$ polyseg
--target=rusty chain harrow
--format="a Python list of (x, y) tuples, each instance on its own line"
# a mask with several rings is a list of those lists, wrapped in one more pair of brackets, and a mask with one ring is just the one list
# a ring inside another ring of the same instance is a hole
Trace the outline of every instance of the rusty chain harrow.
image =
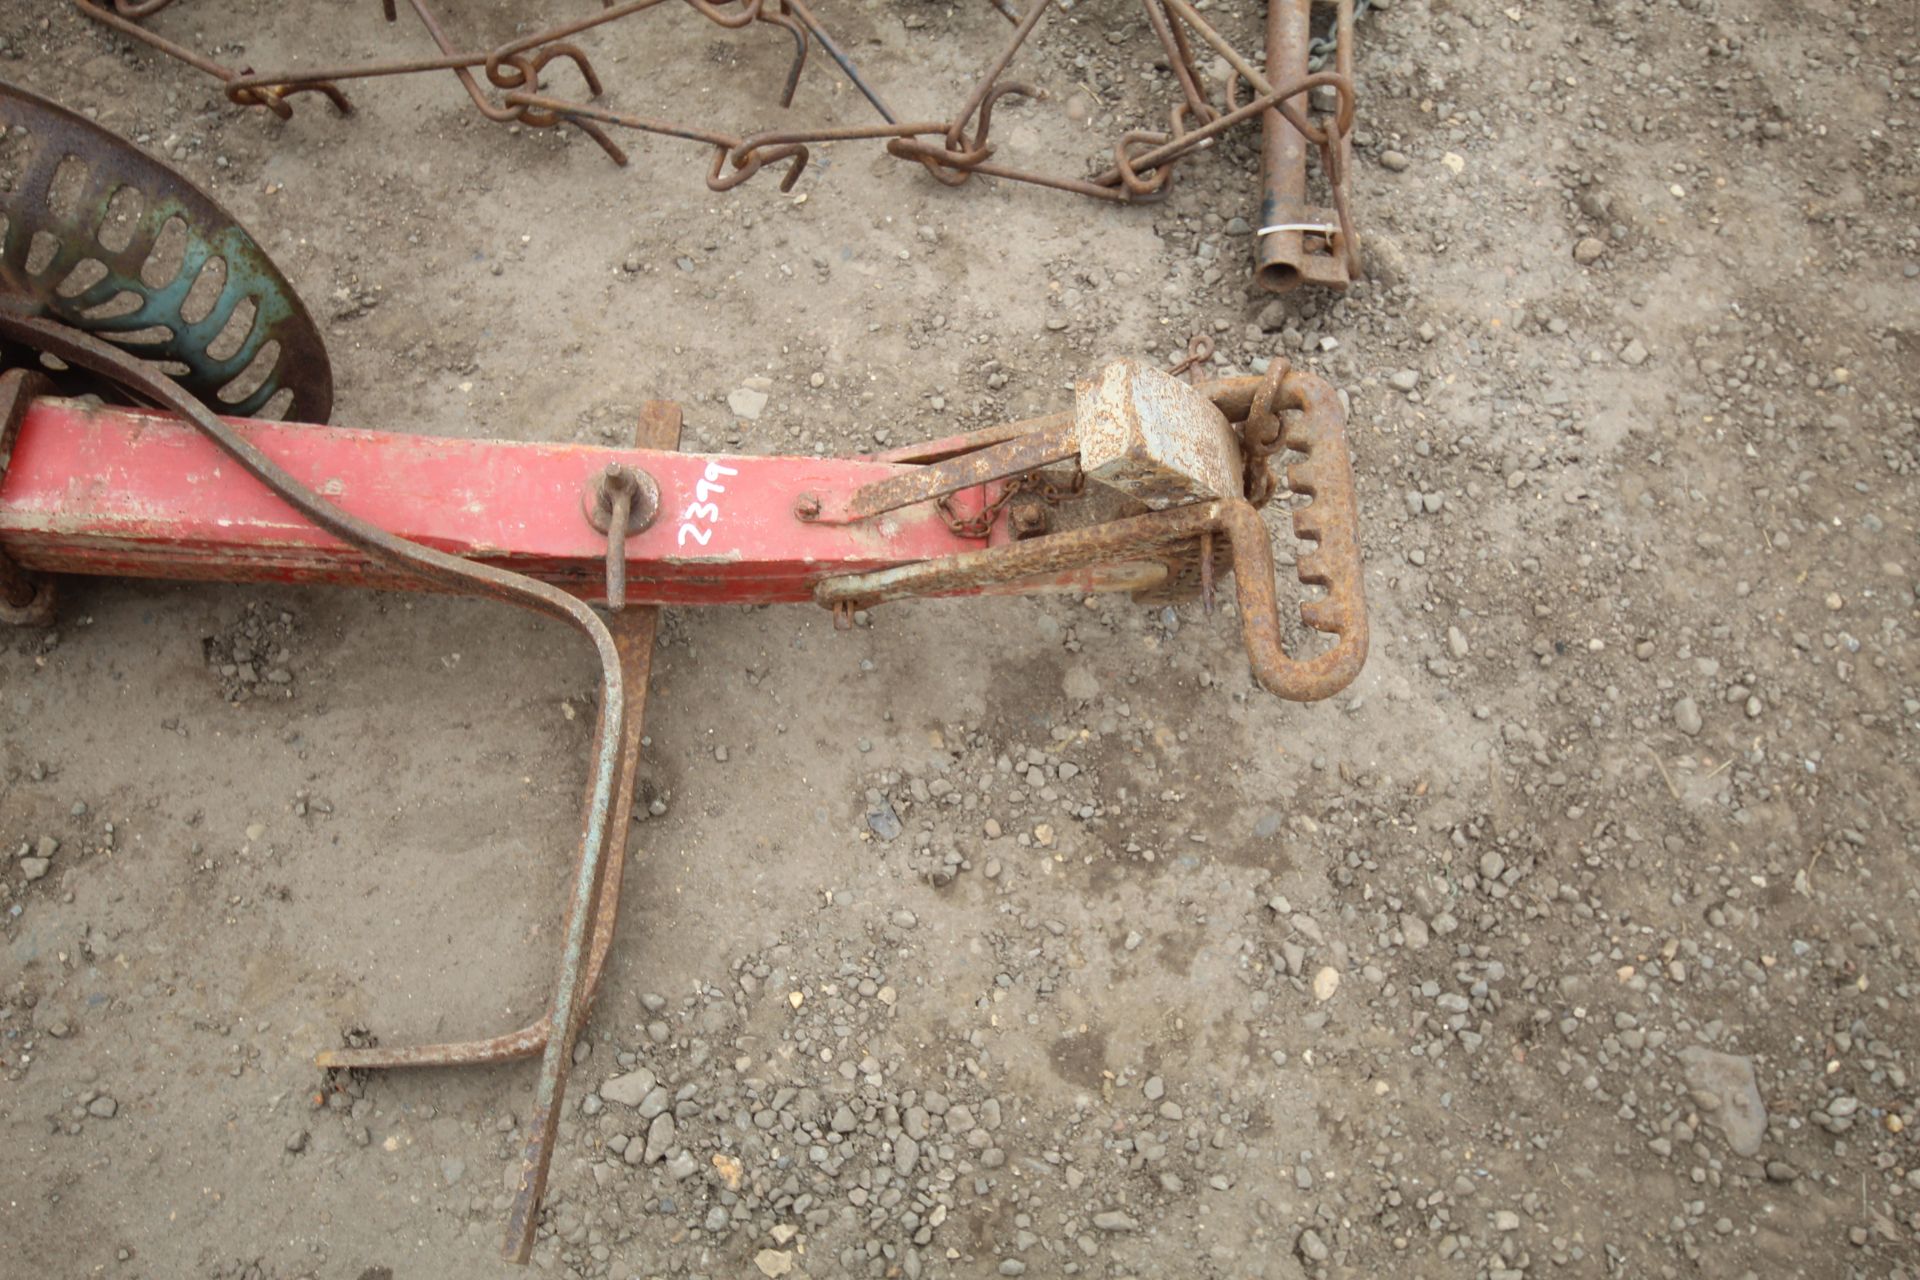
[[(437, 56), (378, 60), (298, 71), (258, 71), (224, 65), (142, 25), (176, 0), (73, 0), (84, 15), (221, 81), (228, 101), (290, 118), (297, 94), (322, 94), (343, 115), (352, 110), (343, 82), (450, 71), (485, 119), (539, 129), (568, 125), (589, 137), (619, 165), (628, 160), (607, 126), (693, 141), (714, 149), (706, 184), (715, 191), (731, 190), (770, 165), (785, 166), (780, 189), (789, 191), (805, 170), (814, 144), (881, 139), (891, 155), (917, 163), (942, 184), (960, 187), (979, 174), (1127, 204), (1160, 199), (1169, 191), (1177, 164), (1241, 123), (1258, 120), (1269, 135), (1286, 130), (1293, 146), (1314, 148), (1332, 200), (1332, 222), (1303, 227), (1357, 275), (1359, 253), (1348, 201), (1350, 143), (1355, 104), (1351, 63), (1353, 0), (1336, 0), (1337, 69), (1307, 73), (1307, 53), (1277, 58), (1270, 42), (1264, 70), (1229, 43), (1188, 0), (1141, 0), (1145, 16), (1180, 92), (1163, 129), (1128, 130), (1110, 144), (1110, 163), (1088, 177), (1013, 167), (997, 160), (991, 129), (994, 106), (1007, 98), (1041, 99), (1045, 90), (1004, 75), (1060, 0), (1036, 0), (1023, 14), (1002, 0), (993, 4), (1015, 26), (1009, 39), (978, 76), (965, 100), (948, 120), (902, 120), (825, 28), (806, 0), (683, 0), (702, 17), (725, 29), (768, 26), (784, 32), (794, 45), (779, 104), (791, 106), (813, 45), (825, 52), (881, 118), (871, 125), (770, 129), (743, 135), (686, 122), (634, 114), (552, 94), (546, 80), (555, 62), (570, 64), (590, 100), (603, 97), (606, 88), (588, 53), (574, 40), (588, 32), (669, 4), (669, 0), (604, 0), (599, 11), (480, 50), (451, 38), (426, 0), (406, 0), (439, 51)], [(1196, 42), (1217, 54), (1231, 72), (1211, 95), (1195, 62)], [(1324, 114), (1312, 115), (1309, 94), (1328, 89), (1335, 104)], [(381, 0), (388, 23), (398, 21), (398, 0)], [(1304, 228), (1288, 222), (1268, 230), (1297, 238)]]

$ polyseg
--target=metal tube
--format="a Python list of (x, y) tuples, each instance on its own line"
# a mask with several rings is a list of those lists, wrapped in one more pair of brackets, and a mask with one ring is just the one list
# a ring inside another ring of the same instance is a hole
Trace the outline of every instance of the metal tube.
[[(1259, 227), (1296, 226), (1306, 220), (1306, 170), (1307, 140), (1275, 110), (1262, 113), (1261, 188)], [(1265, 71), (1269, 84), (1291, 84), (1306, 76), (1312, 0), (1268, 0)], [(1289, 292), (1304, 282), (1300, 266), (1303, 250), (1303, 234), (1297, 230), (1280, 230), (1256, 237), (1256, 280), (1262, 288), (1275, 293)]]

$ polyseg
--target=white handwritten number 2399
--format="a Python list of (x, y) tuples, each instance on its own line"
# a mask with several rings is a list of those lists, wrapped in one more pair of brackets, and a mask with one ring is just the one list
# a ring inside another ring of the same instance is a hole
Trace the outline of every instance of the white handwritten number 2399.
[(696, 483), (696, 501), (688, 505), (683, 512), (677, 534), (677, 545), (685, 547), (690, 537), (702, 547), (709, 544), (713, 531), (711, 527), (702, 528), (694, 521), (705, 521), (710, 526), (721, 520), (719, 506), (711, 500), (712, 495), (725, 492), (725, 487), (718, 482), (722, 476), (737, 476), (739, 471), (715, 461), (710, 461), (705, 466), (703, 479)]

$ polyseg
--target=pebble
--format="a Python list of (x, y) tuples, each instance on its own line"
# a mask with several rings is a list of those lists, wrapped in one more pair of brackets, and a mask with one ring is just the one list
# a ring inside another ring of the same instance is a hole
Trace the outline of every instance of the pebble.
[(654, 1072), (645, 1068), (639, 1068), (629, 1073), (610, 1079), (603, 1083), (599, 1091), (600, 1097), (605, 1101), (636, 1108), (655, 1088), (657, 1083)]
[(790, 1274), (793, 1269), (793, 1252), (784, 1250), (762, 1249), (755, 1255), (754, 1262), (756, 1267), (767, 1280), (777, 1280)]
[(757, 420), (765, 409), (770, 399), (766, 392), (749, 388), (743, 387), (728, 393), (727, 400), (729, 408), (738, 418), (749, 421)]
[(1156, 1075), (1148, 1078), (1143, 1088), (1144, 1095), (1148, 1101), (1159, 1101), (1165, 1094), (1165, 1085), (1162, 1077)]
[(92, 1099), (86, 1106), (87, 1113), (95, 1118), (110, 1119), (117, 1115), (118, 1105), (116, 1100), (109, 1096), (103, 1094)]
[(869, 828), (875, 836), (886, 842), (893, 842), (902, 832), (903, 826), (891, 803), (883, 802), (867, 812), (866, 819)]
[(1767, 1127), (1767, 1111), (1759, 1091), (1753, 1060), (1749, 1057), (1731, 1055), (1695, 1045), (1682, 1050), (1679, 1055), (1688, 1088), (1711, 1093), (1719, 1098), (1720, 1106), (1708, 1113), (1708, 1121), (1720, 1129), (1735, 1154), (1752, 1158), (1760, 1151)]
[(1405, 154), (1397, 150), (1389, 149), (1381, 152), (1379, 156), (1379, 162), (1381, 166), (1391, 172), (1402, 172), (1409, 168), (1410, 160)]
[(1418, 371), (1410, 368), (1402, 368), (1391, 374), (1388, 380), (1393, 389), (1405, 393), (1411, 393), (1417, 389), (1422, 378)]
[(1573, 258), (1582, 265), (1589, 265), (1595, 262), (1606, 253), (1606, 245), (1602, 240), (1589, 236), (1580, 239), (1573, 248)]
[(643, 1155), (645, 1164), (654, 1164), (663, 1160), (676, 1139), (676, 1123), (671, 1113), (662, 1113), (654, 1118), (649, 1126)]
[(1681, 732), (1689, 736), (1697, 736), (1703, 729), (1703, 719), (1697, 702), (1691, 697), (1683, 697), (1675, 703), (1672, 714), (1675, 725)]
[(1108, 1210), (1093, 1215), (1092, 1224), (1097, 1230), (1113, 1233), (1135, 1231), (1139, 1224), (1134, 1218), (1119, 1210)]
[(31, 881), (39, 880), (48, 874), (50, 867), (48, 858), (33, 856), (20, 859), (19, 866), (26, 880)]
[(1315, 975), (1312, 982), (1312, 988), (1315, 999), (1321, 1002), (1329, 1000), (1337, 991), (1342, 979), (1339, 971), (1330, 966), (1323, 966)]

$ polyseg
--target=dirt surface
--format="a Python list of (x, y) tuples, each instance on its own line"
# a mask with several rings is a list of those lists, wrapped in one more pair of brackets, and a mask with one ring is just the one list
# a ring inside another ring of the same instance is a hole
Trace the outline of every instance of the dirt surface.
[[(768, 173), (715, 195), (699, 147), (638, 137), (623, 172), (584, 138), (485, 123), (448, 76), (359, 85), (349, 119), (306, 97), (286, 124), (229, 106), (206, 80), (53, 6), (10, 2), (0, 74), (90, 113), (207, 185), (270, 247), (327, 331), (343, 424), (452, 435), (623, 441), (646, 397), (685, 404), (689, 446), (759, 453), (873, 449), (1066, 406), (1072, 381), (1114, 355), (1170, 360), (1196, 331), (1219, 340), (1215, 372), (1249, 372), (1280, 350), (1349, 393), (1375, 646), (1359, 682), (1330, 704), (1285, 706), (1252, 686), (1232, 618), (1107, 599), (894, 605), (848, 635), (814, 609), (671, 611), (662, 621), (623, 929), (572, 1085), (535, 1267), (574, 1276), (1920, 1276), (1916, 583), (1920, 578), (1920, 72), (1911, 2), (1398, 0), (1363, 19), (1355, 203), (1374, 276), (1341, 299), (1251, 289), (1254, 139), (1243, 133), (1190, 163), (1164, 204), (1127, 210), (983, 180), (952, 191), (866, 142), (826, 148), (790, 195)], [(493, 606), (386, 594), (72, 581), (56, 632), (0, 634), (0, 1273), (23, 1276), (447, 1278), (507, 1273), (496, 1257), (533, 1066), (324, 1081), (311, 1056), (353, 1034), (397, 1045), (521, 1026), (550, 991), (593, 706), (595, 673), (567, 634)], [(1173, 89), (1133, 4), (1081, 3), (1017, 69), (1053, 96), (995, 114), (1003, 154), (1073, 171), (1121, 129), (1162, 122)], [(772, 122), (785, 36), (724, 31), (676, 5), (588, 39), (621, 108)], [(1006, 27), (988, 5), (819, 0), (823, 17), (912, 114), (945, 114)], [(261, 68), (421, 48), (365, 3), (186, 0), (149, 21), (180, 42)], [(794, 109), (810, 119), (864, 120), (858, 97), (816, 56)], [(514, 6), (445, 5), (461, 30), (506, 39)], [(1258, 5), (1210, 9), (1243, 48), (1258, 47)], [(770, 397), (756, 419), (729, 410), (740, 389)]]

